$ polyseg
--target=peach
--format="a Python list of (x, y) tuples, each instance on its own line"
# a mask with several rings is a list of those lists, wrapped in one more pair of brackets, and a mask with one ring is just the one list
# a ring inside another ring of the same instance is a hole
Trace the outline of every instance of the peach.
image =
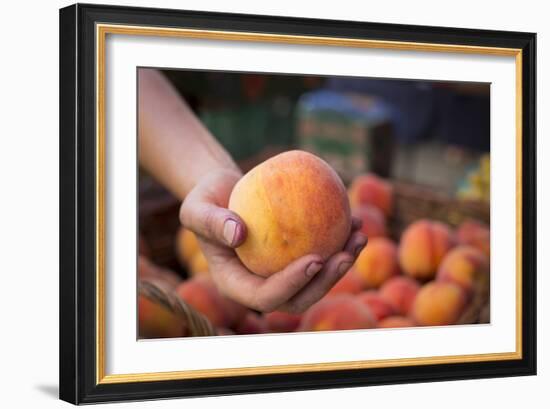
[(195, 233), (183, 227), (178, 230), (176, 237), (176, 248), (175, 248), (178, 259), (182, 265), (186, 266), (190, 261), (194, 255), (201, 251)]
[(359, 329), (374, 328), (376, 325), (376, 321), (370, 310), (354, 296), (348, 295), (338, 295), (323, 298), (322, 300), (312, 306), (304, 313), (300, 329), (302, 331), (315, 331), (338, 330)]
[(301, 315), (297, 314), (292, 314), (280, 311), (274, 311), (264, 315), (266, 322), (270, 332), (278, 333), (291, 332), (296, 330), (300, 324), (301, 320)]
[(482, 284), (484, 280), (488, 280), (489, 268), (489, 261), (486, 255), (481, 251), (474, 247), (468, 246), (458, 246), (449, 252), (445, 257), (439, 267), (436, 277), (436, 281), (449, 281), (459, 285), (470, 295), (475, 291), (476, 287)]
[(403, 276), (399, 276), (390, 279), (382, 285), (379, 292), (382, 298), (391, 305), (398, 314), (406, 315), (408, 314), (420, 288), (419, 284), (414, 280), (408, 277)]
[(235, 332), (242, 335), (247, 334), (253, 334), (264, 333), (268, 332), (268, 327), (266, 322), (264, 318), (256, 313), (252, 312), (248, 312), (245, 316), (243, 320), (237, 324), (235, 328)]
[(475, 247), (481, 251), (487, 256), (490, 257), (490, 230), (488, 226), (481, 222), (472, 219), (463, 222), (457, 229), (456, 235), (458, 243), (468, 245)]
[(364, 205), (371, 205), (382, 211), (385, 216), (390, 216), (393, 208), (393, 187), (390, 183), (379, 177), (373, 174), (367, 174), (356, 177), (353, 181), (349, 189), (349, 194), (351, 206), (354, 208)]
[(312, 154), (302, 151), (290, 151), (275, 156), (260, 164), (247, 173), (235, 186), (231, 194), (228, 207), (243, 219), (248, 229), (248, 234), (243, 244), (236, 249), (236, 253), (247, 268), (256, 274), (267, 277), (283, 269), (293, 261), (308, 254), (316, 254), (326, 259), (343, 249), (351, 230), (351, 219), (349, 203), (343, 183), (337, 174), (326, 162)]
[(193, 308), (204, 315), (215, 327), (232, 327), (235, 317), (227, 311), (227, 305), (225, 299), (220, 295), (215, 286), (211, 281), (203, 277), (199, 277), (185, 281), (176, 288), (176, 293), (187, 303)]
[(138, 328), (139, 336), (143, 338), (164, 338), (185, 336), (187, 333), (187, 327), (184, 319), (180, 317), (162, 305), (157, 303), (142, 295), (138, 296)]
[(433, 281), (424, 285), (418, 293), (412, 307), (410, 317), (418, 324), (424, 326), (450, 325), (456, 323), (460, 317), (466, 305), (466, 299), (464, 291), (460, 286), (451, 282), (443, 282)]
[(201, 275), (209, 275), (209, 271), (208, 262), (203, 252), (199, 248), (199, 251), (192, 256), (188, 263), (188, 268), (190, 275), (194, 277)]
[(409, 318), (401, 316), (390, 316), (385, 318), (378, 323), (378, 328), (393, 328), (412, 327), (416, 326), (415, 322)]
[(356, 271), (352, 268), (329, 290), (328, 295), (345, 294), (357, 294), (363, 290), (364, 288), (362, 280), (358, 275)]
[(445, 224), (439, 222), (427, 220), (420, 220), (409, 225), (402, 235), (398, 255), (400, 265), (404, 273), (416, 279), (425, 281), (433, 278), (441, 261), (446, 253), (454, 246), (454, 240), (452, 232)]
[(378, 237), (368, 241), (367, 245), (360, 253), (354, 265), (354, 267), (365, 288), (378, 288), (388, 279), (400, 273), (397, 255), (397, 246), (389, 239), (382, 237)]
[(352, 210), (353, 215), (362, 221), (361, 232), (368, 236), (369, 239), (382, 236), (387, 236), (386, 220), (383, 213), (376, 207), (369, 205), (363, 205)]
[(383, 319), (394, 314), (395, 312), (393, 308), (378, 292), (373, 290), (369, 290), (361, 293), (357, 296), (358, 300), (368, 307), (378, 322)]

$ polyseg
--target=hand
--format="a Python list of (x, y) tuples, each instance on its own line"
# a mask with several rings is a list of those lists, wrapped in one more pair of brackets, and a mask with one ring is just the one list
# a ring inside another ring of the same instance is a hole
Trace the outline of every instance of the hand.
[(186, 197), (180, 209), (180, 220), (183, 225), (196, 233), (201, 247), (207, 259), (212, 277), (221, 292), (236, 301), (255, 310), (265, 312), (280, 310), (292, 313), (301, 313), (323, 297), (332, 287), (349, 269), (367, 242), (367, 237), (358, 231), (362, 225), (358, 219), (353, 219), (351, 232), (344, 249), (327, 260), (323, 260), (319, 255), (311, 254), (297, 259), (281, 271), (266, 278), (254, 274), (243, 265), (233, 249), (242, 244), (247, 236), (247, 227), (238, 215), (227, 209), (229, 198), (233, 187), (242, 176), (237, 170), (214, 170), (202, 178)]

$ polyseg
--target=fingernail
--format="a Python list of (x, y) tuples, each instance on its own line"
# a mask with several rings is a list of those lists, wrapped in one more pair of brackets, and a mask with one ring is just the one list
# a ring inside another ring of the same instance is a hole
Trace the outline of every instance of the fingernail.
[(306, 272), (305, 272), (308, 277), (311, 277), (320, 271), (323, 265), (322, 263), (316, 262), (311, 262), (306, 269)]
[(234, 244), (236, 237), (237, 229), (238, 225), (236, 221), (232, 219), (227, 219), (224, 224), (223, 232), (223, 236), (228, 245), (232, 246)]
[(346, 261), (347, 262), (342, 262), (339, 266), (337, 272), (339, 276), (341, 276), (345, 274), (352, 266), (353, 263)]

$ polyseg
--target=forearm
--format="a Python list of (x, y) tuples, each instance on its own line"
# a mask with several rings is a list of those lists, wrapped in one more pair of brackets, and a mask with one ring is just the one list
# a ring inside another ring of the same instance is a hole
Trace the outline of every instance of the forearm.
[(202, 176), (215, 169), (225, 168), (238, 171), (238, 167), (224, 149), (197, 118), (185, 102), (162, 74), (158, 70), (150, 69), (139, 69), (138, 74), (138, 105), (139, 160), (142, 166), (147, 170), (161, 183), (180, 199), (184, 198)]

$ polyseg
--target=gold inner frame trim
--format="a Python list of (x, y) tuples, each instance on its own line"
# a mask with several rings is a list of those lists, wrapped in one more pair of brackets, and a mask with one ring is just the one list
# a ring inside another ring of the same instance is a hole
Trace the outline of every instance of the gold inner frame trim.
[[(521, 49), (461, 45), (374, 40), (313, 36), (288, 35), (261, 33), (172, 28), (107, 24), (96, 24), (96, 162), (96, 206), (97, 210), (96, 243), (96, 383), (101, 384), (211, 378), (219, 377), (290, 373), (408, 366), (490, 361), (515, 360), (522, 358), (522, 195), (522, 53)], [(104, 261), (105, 239), (104, 195), (105, 187), (105, 43), (107, 34), (203, 39), (214, 40), (347, 47), (409, 51), (460, 53), (505, 56), (514, 56), (516, 68), (516, 350), (512, 352), (408, 358), (284, 365), (161, 372), (105, 375), (105, 270)]]

